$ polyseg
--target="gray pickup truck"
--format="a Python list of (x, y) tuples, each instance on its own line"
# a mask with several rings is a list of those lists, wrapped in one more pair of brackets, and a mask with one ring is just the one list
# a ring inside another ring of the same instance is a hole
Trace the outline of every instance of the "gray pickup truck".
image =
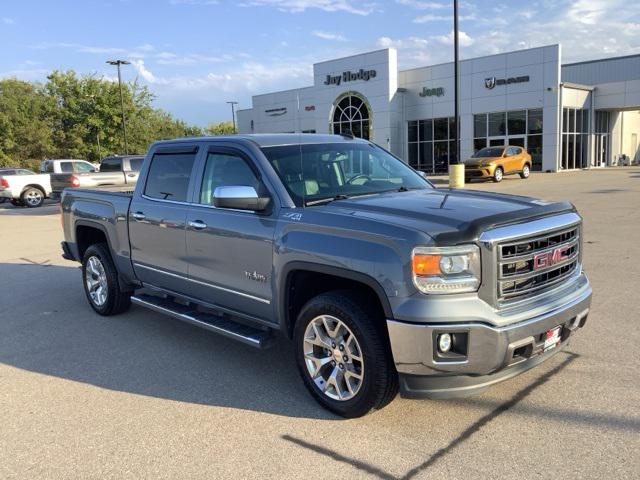
[(281, 135), (242, 135), (157, 142), (148, 151), (134, 193), (65, 189), (62, 199), (63, 257), (82, 263), (82, 280), (89, 304), (101, 316), (122, 313), (133, 303), (260, 348), (268, 346), (276, 331), (293, 341), (297, 368), (310, 394), (326, 408), (344, 417), (356, 417), (387, 405), (398, 393), (411, 398), (447, 398), (469, 395), (533, 367), (561, 350), (587, 319), (592, 292), (582, 268), (582, 221), (572, 204), (547, 202), (524, 197), (451, 189), (438, 189), (400, 160), (374, 144), (347, 136), (289, 134)]
[(89, 162), (78, 160), (47, 160), (42, 162), (41, 171), (50, 174), (50, 180), (54, 198), (59, 196), (65, 188), (92, 188), (96, 187), (129, 185), (129, 189), (136, 184), (144, 156), (110, 156), (102, 159), (98, 170)]

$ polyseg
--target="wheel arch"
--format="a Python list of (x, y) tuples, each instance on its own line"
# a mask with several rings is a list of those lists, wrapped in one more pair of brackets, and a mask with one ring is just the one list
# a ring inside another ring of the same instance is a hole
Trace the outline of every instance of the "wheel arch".
[[(393, 315), (390, 303), (384, 289), (377, 280), (366, 274), (332, 266), (297, 261), (287, 264), (283, 269), (280, 276), (280, 289), (278, 297), (278, 307), (281, 329), (288, 337), (292, 339), (293, 330), (298, 312), (308, 300), (322, 293), (342, 289), (351, 289), (369, 297), (377, 303), (377, 307), (384, 313), (385, 318), (392, 319)], [(313, 288), (303, 292), (295, 292), (307, 280), (317, 280), (312, 282)], [(327, 282), (319, 286), (319, 281)]]

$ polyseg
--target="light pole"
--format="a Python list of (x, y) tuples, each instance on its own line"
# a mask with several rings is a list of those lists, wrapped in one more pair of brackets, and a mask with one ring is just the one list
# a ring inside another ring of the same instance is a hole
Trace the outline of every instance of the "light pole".
[(235, 112), (235, 105), (239, 104), (238, 103), (237, 101), (227, 101), (226, 103), (231, 105), (232, 116), (233, 132), (234, 133), (236, 133), (236, 129)]
[(124, 60), (109, 60), (105, 63), (117, 66), (118, 76), (118, 80), (120, 96), (121, 104), (122, 124), (124, 143), (125, 154), (128, 154), (128, 148), (126, 130), (125, 113), (123, 95), (122, 89), (121, 72), (121, 65), (129, 65), (131, 62)]
[(458, 0), (454, 0), (454, 26), (453, 30), (454, 44), (454, 108), (455, 134), (454, 138), (455, 142), (455, 158), (453, 162), (450, 161), (449, 172), (449, 181), (450, 187), (456, 188), (464, 186), (464, 165), (460, 160), (460, 126), (459, 103), (459, 49), (458, 14)]

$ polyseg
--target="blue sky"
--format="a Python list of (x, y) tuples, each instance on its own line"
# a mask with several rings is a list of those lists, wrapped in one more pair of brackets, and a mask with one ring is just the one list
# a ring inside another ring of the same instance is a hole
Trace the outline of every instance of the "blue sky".
[[(215, 0), (3, 0), (0, 4), (0, 77), (14, 76), (26, 80), (43, 80), (52, 69), (69, 69), (113, 79), (116, 71), (104, 61), (115, 56), (135, 62), (123, 71), (124, 80), (133, 80), (136, 76), (156, 94), (156, 105), (191, 123), (202, 125), (228, 119), (230, 115), (225, 100), (238, 100), (241, 108), (250, 106), (252, 94), (309, 85), (312, 81), (312, 63), (319, 61), (390, 46), (398, 48), (400, 68), (405, 68), (449, 61), (452, 56), (451, 2), (443, 0), (243, 0), (237, 1)], [(633, 0), (601, 0), (473, 1), (461, 0), (461, 56), (465, 58), (554, 43), (562, 43), (564, 62), (640, 53), (640, 2)]]

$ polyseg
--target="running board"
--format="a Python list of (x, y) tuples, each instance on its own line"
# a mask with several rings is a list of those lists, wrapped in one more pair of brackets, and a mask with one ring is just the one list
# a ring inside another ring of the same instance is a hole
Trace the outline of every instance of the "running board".
[(175, 302), (168, 298), (162, 298), (150, 295), (142, 294), (131, 297), (131, 302), (159, 313), (164, 314), (185, 322), (225, 336), (251, 346), (258, 348), (264, 348), (268, 347), (271, 339), (270, 331), (257, 328), (236, 322), (225, 316), (218, 316), (197, 311), (194, 307)]

